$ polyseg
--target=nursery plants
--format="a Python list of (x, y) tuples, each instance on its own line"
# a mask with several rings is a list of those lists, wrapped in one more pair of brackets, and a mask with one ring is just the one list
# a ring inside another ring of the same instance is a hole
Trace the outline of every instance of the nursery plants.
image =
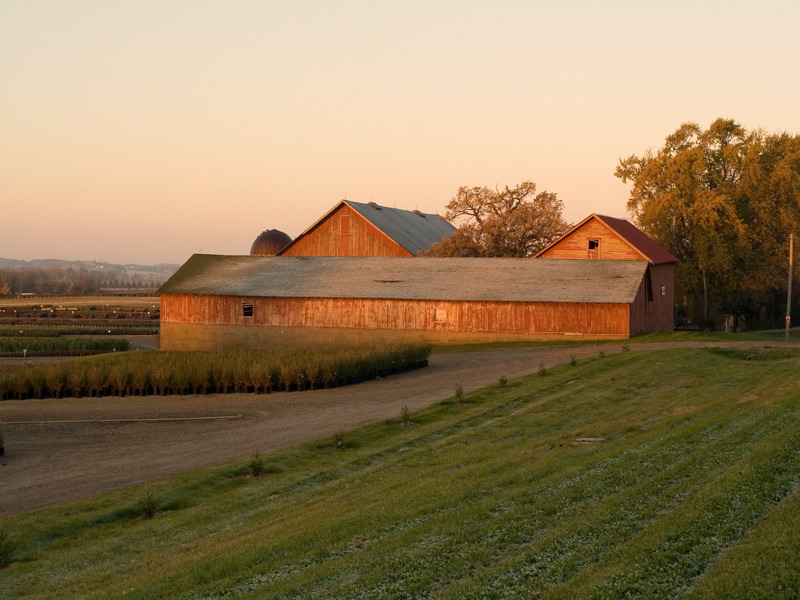
[(343, 348), (316, 348), (273, 350), (231, 350), (208, 352), (170, 351), (113, 353), (100, 356), (83, 357), (52, 364), (23, 365), (0, 369), (0, 400), (73, 396), (109, 396), (226, 393), (239, 392), (262, 393), (315, 389), (345, 385), (425, 366), (430, 352), (430, 346), (395, 345)]

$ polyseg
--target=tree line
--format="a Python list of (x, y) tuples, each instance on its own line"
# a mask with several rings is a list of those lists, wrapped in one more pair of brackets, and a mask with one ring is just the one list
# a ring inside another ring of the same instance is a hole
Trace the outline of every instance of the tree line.
[(28, 293), (56, 295), (80, 295), (100, 293), (108, 288), (146, 290), (154, 290), (163, 282), (150, 278), (144, 279), (139, 273), (130, 275), (113, 271), (91, 271), (83, 268), (77, 269), (71, 267), (65, 268), (52, 266), (45, 268), (30, 268), (26, 269), (0, 268), (0, 296), (8, 296)]
[(631, 186), (628, 210), (639, 227), (681, 261), (676, 274), (680, 316), (708, 328), (716, 328), (724, 316), (733, 316), (737, 326), (775, 326), (783, 322), (787, 294), (789, 235), (800, 233), (800, 136), (759, 130), (749, 131), (732, 119), (717, 119), (705, 130), (694, 123), (685, 123), (666, 138), (662, 148), (620, 160), (614, 175)]

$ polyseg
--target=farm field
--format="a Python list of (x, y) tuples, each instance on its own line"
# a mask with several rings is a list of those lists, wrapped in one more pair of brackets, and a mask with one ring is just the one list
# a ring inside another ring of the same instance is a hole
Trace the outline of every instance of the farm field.
[(40, 296), (5, 298), (0, 298), (0, 307), (17, 306), (38, 306), (43, 304), (52, 305), (65, 304), (71, 306), (89, 306), (93, 305), (102, 306), (107, 304), (117, 306), (151, 306), (156, 307), (160, 306), (160, 298), (156, 296), (99, 296)]
[(254, 477), (247, 459), (141, 486), (3, 519), (3, 526), (16, 546), (12, 565), (0, 571), (0, 598), (380, 598), (797, 598), (800, 592), (800, 352), (787, 348), (688, 348), (581, 355), (575, 365), (547, 366), (544, 372), (470, 391), (406, 416), (399, 409), (391, 419), (290, 449), (262, 454), (264, 475)]

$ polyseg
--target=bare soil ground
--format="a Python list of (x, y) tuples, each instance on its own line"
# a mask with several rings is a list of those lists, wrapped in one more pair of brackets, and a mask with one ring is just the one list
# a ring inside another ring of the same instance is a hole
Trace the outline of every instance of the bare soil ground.
[[(458, 383), (467, 391), (495, 383), (502, 375), (510, 379), (537, 371), (542, 361), (547, 368), (568, 361), (573, 353), (579, 358), (599, 353), (599, 347), (564, 348), (554, 347), (433, 355), (427, 368), (366, 383), (337, 389), (265, 395), (244, 394), (8, 401), (0, 402), (0, 425), (6, 436), (6, 454), (0, 458), (0, 518), (71, 500), (91, 496), (234, 460), (246, 459), (257, 450), (264, 452), (286, 448), (399, 415), (405, 405), (413, 412), (453, 395)], [(767, 343), (731, 343), (685, 344), (681, 346), (725, 346), (764, 347)], [(633, 349), (662, 348), (672, 344), (636, 344)], [(601, 347), (608, 354), (621, 351), (622, 345)]]

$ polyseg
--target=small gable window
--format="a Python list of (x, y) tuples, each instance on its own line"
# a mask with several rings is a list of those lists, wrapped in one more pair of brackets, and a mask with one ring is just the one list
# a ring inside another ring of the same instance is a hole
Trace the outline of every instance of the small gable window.
[(598, 240), (589, 240), (588, 243), (588, 249), (591, 250), (597, 250), (599, 249), (600, 241)]
[(245, 317), (253, 317), (253, 305), (251, 304), (243, 304), (242, 307), (242, 315)]

